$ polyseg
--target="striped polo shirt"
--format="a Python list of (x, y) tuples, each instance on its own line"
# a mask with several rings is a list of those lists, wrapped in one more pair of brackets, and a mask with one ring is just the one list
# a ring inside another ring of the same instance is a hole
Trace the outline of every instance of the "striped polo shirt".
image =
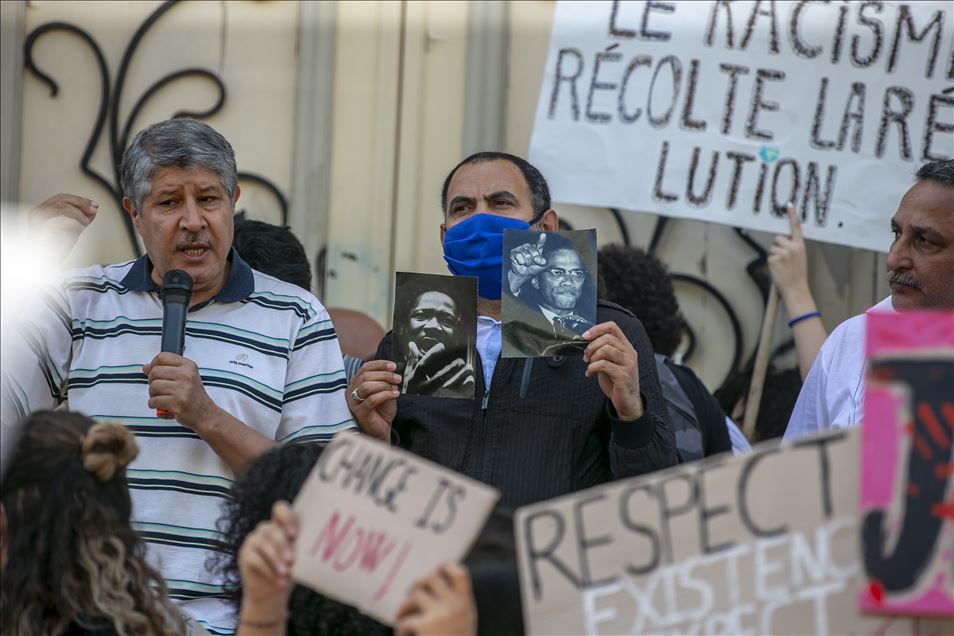
[[(166, 579), (171, 596), (213, 634), (232, 634), (236, 617), (222, 598), (222, 583), (206, 566), (208, 558), (223, 547), (216, 525), (234, 477), (228, 466), (197, 434), (173, 420), (158, 419), (148, 405), (148, 381), (141, 368), (159, 352), (162, 310), (158, 287), (151, 280), (148, 256), (136, 260), (106, 267), (96, 266), (68, 273), (57, 288), (38, 294), (37, 307), (24, 313), (30, 317), (18, 327), (23, 337), (4, 344), (3, 415), (5, 426), (18, 415), (53, 407), (67, 398), (71, 409), (98, 419), (123, 423), (135, 433), (141, 453), (128, 469), (134, 526), (147, 542), (149, 558)], [(343, 395), (346, 384), (339, 344), (327, 311), (313, 295), (299, 288), (253, 270), (233, 250), (228, 281), (214, 298), (189, 309), (183, 355), (197, 364), (206, 392), (217, 405), (264, 436), (282, 443), (327, 440), (337, 431), (354, 427)], [(11, 349), (22, 349), (15, 358)], [(16, 358), (15, 370), (8, 362)]]

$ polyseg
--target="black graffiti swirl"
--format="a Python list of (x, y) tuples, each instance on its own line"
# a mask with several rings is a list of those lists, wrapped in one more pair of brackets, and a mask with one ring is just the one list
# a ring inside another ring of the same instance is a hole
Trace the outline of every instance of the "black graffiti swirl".
[[(723, 381), (743, 367), (743, 336), (741, 323), (737, 313), (725, 295), (709, 282), (697, 276), (685, 273), (673, 272), (672, 277), (673, 281), (684, 283), (698, 288), (715, 299), (729, 320), (733, 336), (733, 352), (731, 362), (728, 369), (723, 377)], [(755, 257), (745, 265), (746, 273), (755, 285), (762, 299), (763, 307), (767, 305), (769, 291), (771, 284), (771, 278), (767, 270), (767, 251), (741, 228), (734, 228), (736, 235), (755, 253)], [(659, 215), (646, 251), (655, 254), (671, 218)], [(631, 246), (631, 237), (625, 218), (618, 209), (608, 208), (618, 227), (622, 244)], [(688, 361), (696, 350), (697, 337), (691, 325), (687, 325), (688, 347), (683, 356), (683, 361)], [(790, 340), (779, 345), (773, 352), (772, 357), (791, 349), (794, 342)], [(754, 350), (745, 365), (750, 365), (756, 353)]]
[(55, 31), (62, 31), (76, 35), (86, 42), (92, 50), (96, 58), (101, 82), (101, 98), (94, 125), (85, 147), (80, 162), (81, 171), (101, 185), (116, 199), (116, 190), (109, 181), (90, 167), (89, 162), (102, 131), (107, 114), (110, 90), (109, 73), (105, 58), (100, 47), (88, 33), (74, 25), (62, 22), (50, 22), (36, 28), (26, 39), (24, 45), (25, 68), (35, 74), (39, 80), (49, 87), (51, 98), (55, 98), (59, 92), (59, 86), (52, 77), (36, 66), (32, 54), (33, 45), (42, 35)]
[[(108, 191), (122, 220), (130, 246), (135, 254), (141, 254), (132, 220), (123, 210), (120, 177), (120, 161), (127, 145), (136, 119), (150, 99), (165, 87), (183, 78), (196, 78), (209, 81), (216, 90), (216, 100), (210, 107), (199, 110), (178, 110), (172, 117), (208, 118), (219, 112), (226, 102), (227, 91), (221, 77), (211, 70), (193, 67), (172, 71), (151, 84), (136, 101), (120, 126), (120, 104), (130, 64), (143, 38), (152, 26), (173, 7), (180, 4), (180, 0), (167, 0), (154, 10), (137, 29), (125, 48), (117, 71), (115, 83), (111, 82), (109, 69), (101, 48), (89, 33), (76, 25), (63, 22), (51, 22), (39, 26), (30, 33), (24, 43), (25, 68), (50, 88), (51, 99), (57, 97), (59, 90), (57, 82), (46, 72), (37, 66), (33, 54), (34, 45), (44, 35), (56, 31), (69, 33), (79, 37), (90, 47), (96, 58), (101, 84), (100, 102), (95, 121), (80, 160), (80, 170)], [(90, 167), (89, 162), (107, 123), (109, 132), (108, 149), (112, 171), (111, 180)], [(288, 200), (279, 188), (264, 176), (247, 172), (239, 172), (238, 178), (262, 186), (273, 195), (281, 209), (282, 225), (288, 225)]]

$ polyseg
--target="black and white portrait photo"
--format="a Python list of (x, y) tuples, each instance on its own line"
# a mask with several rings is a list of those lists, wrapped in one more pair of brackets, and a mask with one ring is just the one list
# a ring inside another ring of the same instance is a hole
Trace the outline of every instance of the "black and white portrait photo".
[(581, 335), (594, 325), (596, 313), (596, 230), (564, 232), (537, 232), (526, 230), (506, 230), (504, 234), (502, 320), (502, 357), (510, 358), (529, 357), (550, 357), (558, 355), (581, 354), (586, 345)]
[(454, 398), (473, 398), (475, 388), (477, 289), (477, 279), (472, 277), (432, 275), (399, 272), (396, 276), (396, 290), (393, 327), (394, 361), (397, 365), (397, 373), (403, 376), (401, 392), (407, 394)]

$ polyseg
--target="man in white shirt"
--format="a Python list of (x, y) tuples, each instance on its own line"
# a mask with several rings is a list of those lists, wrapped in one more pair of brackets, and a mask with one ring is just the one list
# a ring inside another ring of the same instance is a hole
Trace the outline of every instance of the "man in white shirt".
[[(954, 160), (942, 160), (926, 164), (917, 172), (915, 184), (905, 193), (891, 222), (891, 230), (895, 237), (887, 257), (888, 281), (893, 294), (868, 311), (899, 311), (923, 309), (954, 309)], [(865, 315), (850, 318), (837, 327), (824, 343), (804, 383), (786, 430), (785, 439), (791, 439), (830, 429), (855, 426), (861, 421), (865, 354)]]

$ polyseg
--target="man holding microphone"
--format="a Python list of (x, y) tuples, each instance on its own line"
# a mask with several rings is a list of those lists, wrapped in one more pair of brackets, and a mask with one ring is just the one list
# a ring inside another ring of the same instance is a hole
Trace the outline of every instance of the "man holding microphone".
[[(339, 346), (327, 311), (311, 293), (251, 270), (232, 248), (233, 215), (240, 192), (234, 153), (222, 134), (191, 118), (159, 122), (138, 133), (125, 153), (120, 167), (124, 204), (145, 247), (146, 255), (130, 262), (69, 272), (54, 289), (38, 291), (36, 306), (26, 310), (17, 335), (4, 345), (2, 419), (3, 445), (11, 443), (17, 424), (24, 414), (69, 400), (70, 409), (127, 425), (136, 435), (141, 452), (128, 471), (133, 524), (147, 542), (150, 560), (163, 572), (171, 596), (212, 633), (231, 633), (235, 626), (220, 580), (205, 568), (208, 557), (222, 547), (215, 523), (234, 476), (247, 462), (278, 443), (329, 439), (336, 431), (354, 426), (342, 395), (346, 384)], [(163, 311), (160, 285), (170, 270), (182, 270), (193, 280), (182, 353), (159, 353)], [(48, 216), (72, 218), (82, 226), (93, 217), (85, 200), (61, 194), (44, 204)], [(175, 419), (160, 418), (156, 411), (170, 412)]]

